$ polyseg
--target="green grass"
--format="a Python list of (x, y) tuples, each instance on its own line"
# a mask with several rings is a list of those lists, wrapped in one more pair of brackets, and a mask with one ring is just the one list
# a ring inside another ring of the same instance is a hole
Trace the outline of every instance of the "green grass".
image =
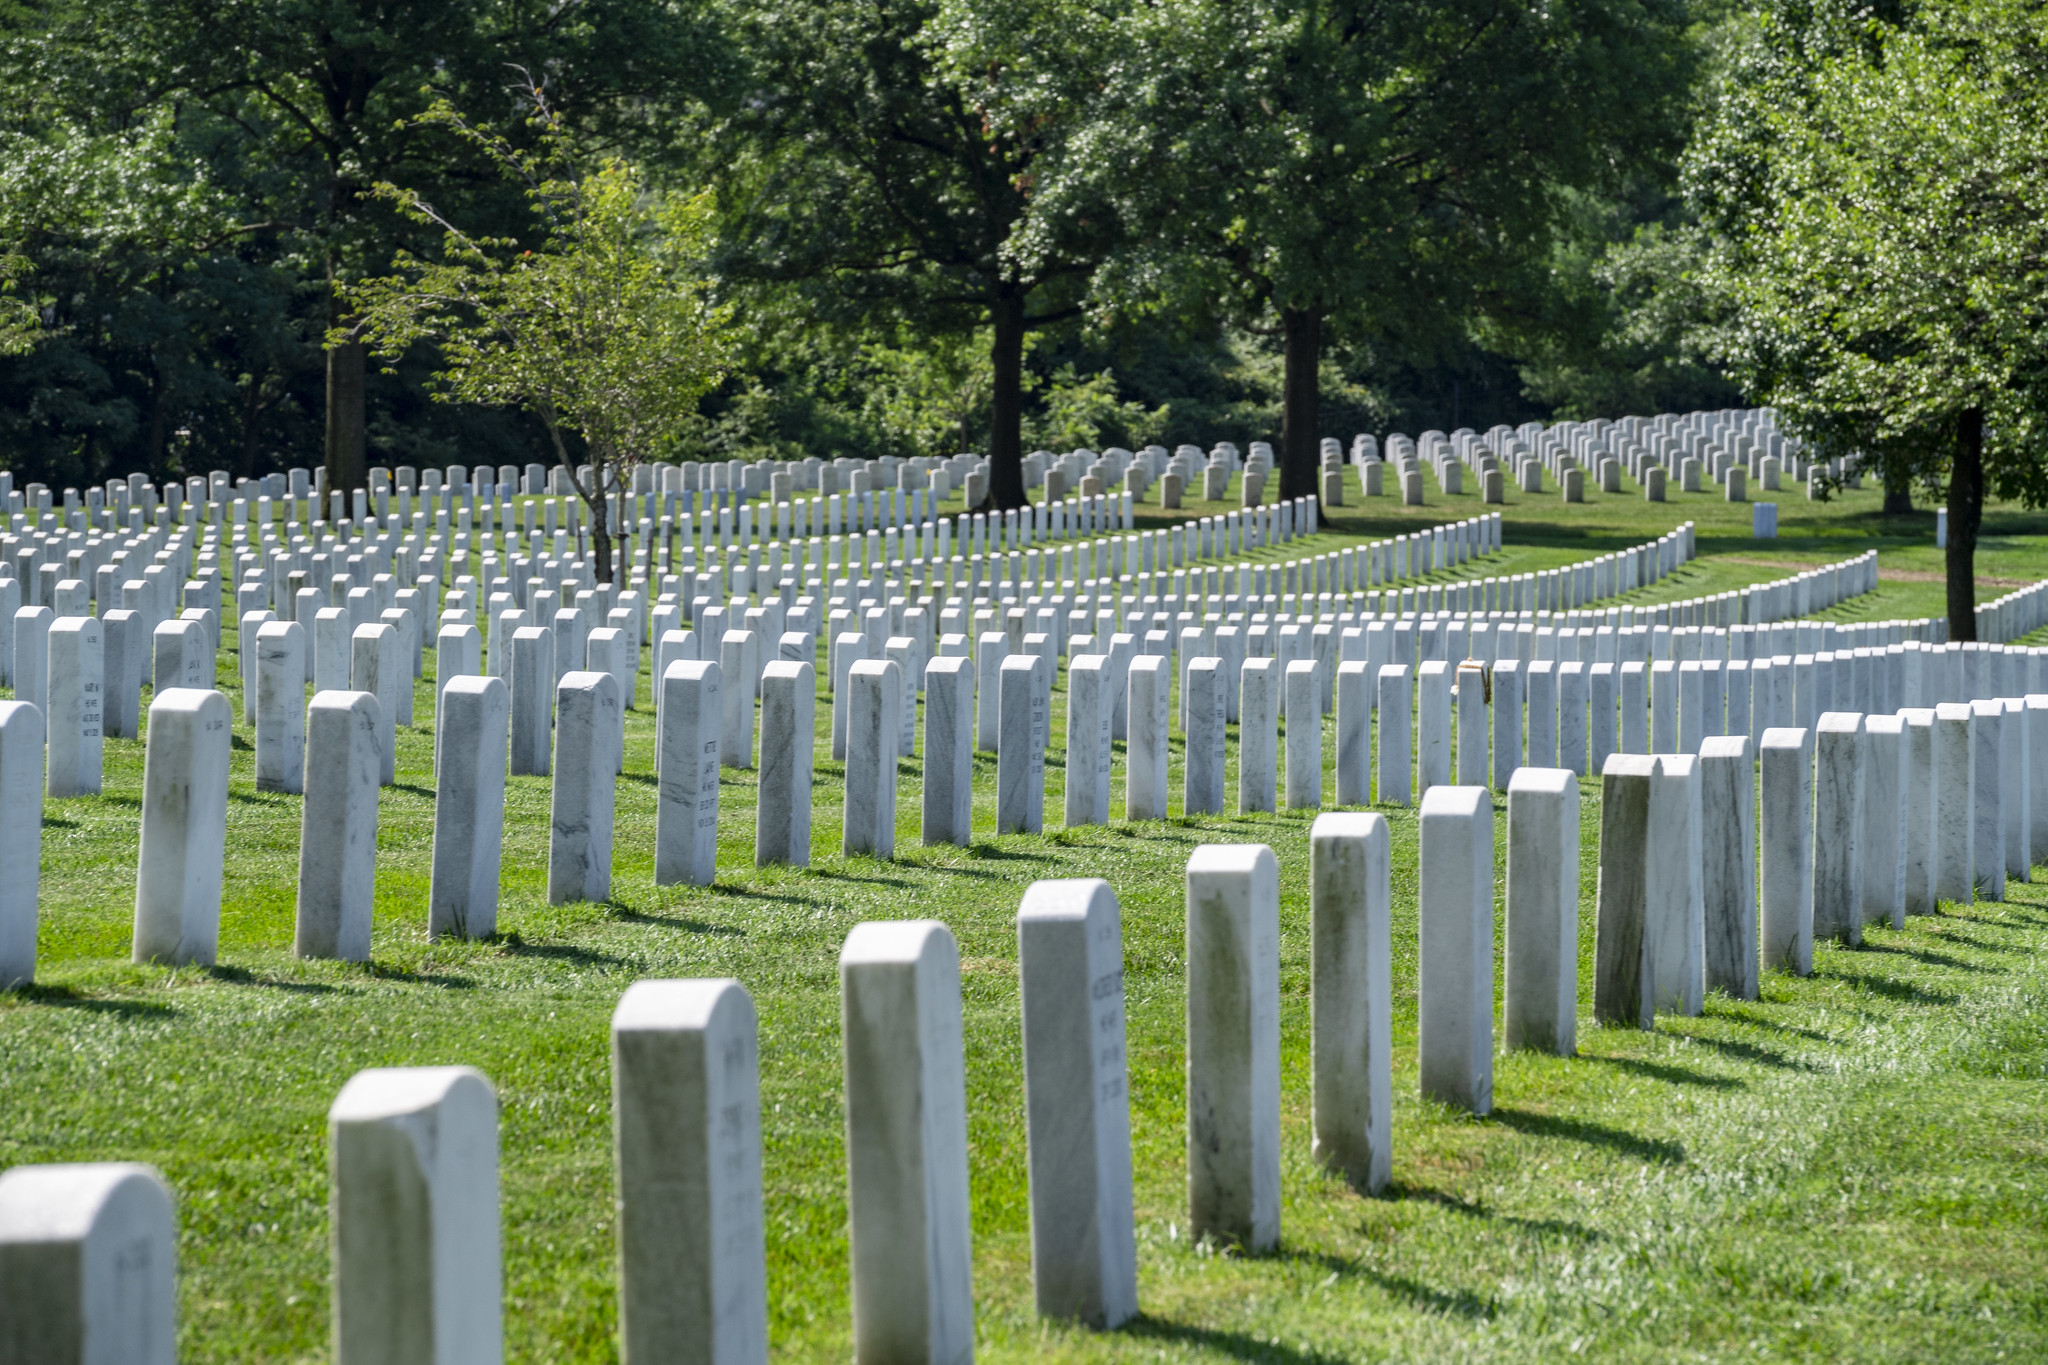
[[(1711, 999), (1706, 1014), (1643, 1033), (1582, 1028), (1580, 1058), (1498, 1057), (1495, 1116), (1475, 1122), (1415, 1098), (1415, 821), (1394, 808), (1395, 1186), (1366, 1200), (1309, 1160), (1307, 828), (1305, 815), (1183, 819), (917, 848), (914, 761), (902, 769), (897, 863), (838, 857), (840, 767), (818, 765), (813, 869), (752, 869), (753, 774), (728, 771), (721, 792), (721, 879), (705, 890), (653, 886), (652, 719), (635, 712), (618, 799), (615, 899), (605, 905), (545, 905), (546, 781), (519, 777), (508, 791), (502, 936), (480, 944), (429, 944), (424, 929), (432, 811), (431, 734), (423, 724), (401, 734), (398, 785), (383, 794), (374, 964), (297, 963), (290, 956), (300, 802), (254, 792), (249, 738), (237, 719), (220, 968), (169, 970), (128, 964), (142, 746), (108, 741), (106, 794), (46, 805), (41, 984), (0, 1001), (0, 1162), (131, 1159), (159, 1164), (179, 1196), (182, 1358), (190, 1362), (326, 1359), (326, 1106), (363, 1066), (463, 1062), (482, 1068), (500, 1090), (508, 1358), (605, 1361), (613, 1351), (607, 1018), (637, 977), (736, 975), (759, 1005), (772, 1343), (780, 1359), (842, 1360), (850, 1351), (835, 955), (857, 921), (924, 914), (949, 923), (962, 949), (980, 1354), (984, 1359), (1715, 1359), (2038, 1360), (2048, 1348), (2048, 1121), (2048, 885), (2018, 886), (2004, 905), (1951, 906), (1854, 950), (1822, 948), (1811, 979), (1767, 975), (1760, 1003)], [(1013, 914), (1033, 878), (1105, 876), (1124, 909), (1142, 1319), (1102, 1336), (1040, 1323), (1031, 1303)], [(1248, 1258), (1187, 1242), (1183, 1208), (1181, 869), (1199, 842), (1269, 842), (1282, 873), (1284, 1239), (1278, 1254)], [(1668, 598), (1766, 578), (1877, 546), (1882, 567), (1935, 564), (1926, 521), (1877, 517), (1875, 493), (1788, 514), (1775, 545), (1746, 539), (1748, 509), (1681, 495), (1661, 506), (1618, 497), (1580, 507), (1510, 493), (1507, 554), (1460, 573), (1519, 572), (1638, 542), (1694, 518), (1706, 559), (1650, 592)], [(1349, 506), (1321, 548), (1481, 510), (1433, 492), (1429, 507)], [(2042, 523), (1996, 510), (1997, 574), (2048, 575)], [(1597, 785), (1585, 784), (1581, 985), (1589, 992)], [(992, 829), (993, 760), (977, 756), (977, 827)], [(1919, 581), (1887, 582), (1882, 615), (1907, 614)], [(1048, 756), (1048, 825), (1058, 826), (1062, 767)], [(220, 674), (236, 704), (230, 648)]]

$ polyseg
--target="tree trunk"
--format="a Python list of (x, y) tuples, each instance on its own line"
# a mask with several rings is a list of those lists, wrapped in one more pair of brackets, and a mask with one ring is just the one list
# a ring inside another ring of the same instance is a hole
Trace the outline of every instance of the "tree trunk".
[(1287, 308), (1282, 310), (1284, 369), (1280, 499), (1291, 499), (1315, 495), (1320, 456), (1319, 405), (1319, 368), (1322, 314), (1319, 310)]
[(1881, 512), (1885, 516), (1908, 515), (1913, 512), (1911, 479), (1909, 473), (1901, 472), (1896, 475), (1887, 477), (1884, 482), (1884, 496)]
[(1983, 461), (1984, 415), (1981, 408), (1970, 408), (1960, 415), (1949, 484), (1947, 510), (1946, 589), (1950, 642), (1971, 642), (1977, 638), (1974, 608), (1974, 555), (1982, 512), (1984, 484)]
[[(366, 347), (358, 342), (331, 347), (326, 352), (327, 381), (324, 461), (330, 490), (347, 492), (366, 486)], [(330, 323), (344, 326), (350, 318), (342, 313), (339, 295), (330, 292)]]
[(989, 508), (996, 511), (1023, 507), (1028, 503), (1021, 468), (1022, 359), (1025, 328), (1025, 299), (1021, 293), (1002, 292), (992, 303), (991, 406)]
[(590, 465), (592, 493), (587, 499), (591, 514), (592, 544), (594, 552), (596, 577), (601, 584), (610, 584), (613, 580), (613, 549), (609, 532), (608, 481), (605, 476), (607, 466), (594, 460)]

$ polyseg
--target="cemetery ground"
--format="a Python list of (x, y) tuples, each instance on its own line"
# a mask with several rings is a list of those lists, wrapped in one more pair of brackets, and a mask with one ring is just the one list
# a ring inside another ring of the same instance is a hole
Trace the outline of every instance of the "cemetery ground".
[[(291, 957), (300, 798), (256, 793), (229, 627), (219, 683), (237, 705), (219, 968), (172, 970), (128, 964), (143, 745), (107, 740), (104, 796), (46, 803), (39, 986), (0, 1000), (0, 1163), (133, 1159), (159, 1166), (178, 1198), (182, 1360), (321, 1360), (328, 1354), (326, 1108), (348, 1077), (366, 1066), (470, 1063), (499, 1089), (508, 1359), (602, 1361), (614, 1357), (609, 1016), (625, 986), (640, 977), (738, 977), (758, 1007), (771, 1344), (782, 1359), (844, 1359), (850, 1344), (836, 955), (860, 920), (936, 917), (959, 936), (966, 1035), (978, 1346), (981, 1358), (1366, 1359), (2043, 1359), (2048, 1331), (2048, 884), (2011, 885), (2007, 902), (1944, 906), (1856, 949), (1818, 947), (1811, 978), (1766, 973), (1759, 1003), (1712, 996), (1702, 1018), (1659, 1018), (1655, 1032), (1592, 1028), (1589, 1017), (1599, 782), (1582, 783), (1579, 1058), (1500, 1054), (1493, 1116), (1475, 1121), (1415, 1097), (1415, 813), (1381, 806), (1393, 829), (1395, 1148), (1391, 1189), (1366, 1199), (1314, 1165), (1309, 1148), (1308, 811), (1059, 828), (1062, 740), (1047, 754), (1046, 835), (993, 837), (994, 755), (976, 755), (976, 843), (930, 850), (917, 845), (917, 758), (901, 761), (896, 861), (838, 856), (841, 764), (817, 764), (811, 869), (753, 869), (753, 771), (724, 771), (716, 886), (654, 886), (653, 715), (644, 664), (618, 795), (613, 901), (547, 906), (548, 779), (509, 779), (499, 937), (478, 943), (427, 941), (425, 908), (432, 833), (431, 685), (422, 682), (380, 810), (376, 933), (368, 967)], [(1106, 1335), (1044, 1323), (1032, 1309), (1014, 913), (1034, 879), (1105, 877), (1122, 905), (1142, 1318)], [(1282, 1249), (1257, 1257), (1190, 1243), (1185, 1230), (1182, 868), (1198, 843), (1270, 843), (1281, 873), (1283, 1177)], [(1696, 596), (1878, 548), (1881, 587), (1828, 613), (1852, 620), (1941, 613), (1931, 513), (1883, 519), (1874, 490), (1815, 505), (1787, 485), (1777, 541), (1749, 539), (1749, 507), (1701, 493), (1650, 505), (1629, 488), (1580, 505), (1509, 491), (1505, 552), (1453, 572), (1478, 577), (1555, 566), (1698, 522), (1699, 560), (1625, 602)], [(1355, 486), (1312, 552), (1483, 511), (1478, 496), (1359, 500)], [(1990, 507), (1978, 563), (1983, 580), (2048, 577), (2048, 519)], [(829, 755), (830, 708), (820, 687), (819, 753)], [(1179, 806), (1179, 728), (1169, 787)], [(1496, 796), (1496, 867), (1506, 848)]]

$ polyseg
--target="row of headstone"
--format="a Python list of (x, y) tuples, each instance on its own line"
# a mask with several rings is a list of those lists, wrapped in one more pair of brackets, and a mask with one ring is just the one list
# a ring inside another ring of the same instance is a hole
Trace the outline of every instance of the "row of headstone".
[[(1574, 470), (1596, 472), (1605, 491), (1619, 491), (1618, 474), (1623, 467), (1641, 485), (1677, 478), (1688, 491), (1699, 491), (1701, 478), (1725, 484), (1731, 471), (1742, 470), (1743, 481), (1776, 491), (1781, 473), (1805, 481), (1810, 472), (1797, 440), (1780, 434), (1772, 408), (1559, 422), (1527, 422), (1516, 428), (1500, 423), (1483, 434), (1466, 427), (1450, 433), (1432, 430), (1413, 438), (1401, 433), (1355, 436), (1351, 449), (1353, 463), (1418, 461), (1432, 466), (1448, 489), (1459, 465), (1483, 477), (1493, 468), (1511, 469), (1519, 487), (1528, 492), (1542, 492), (1541, 474), (1547, 471), (1562, 488)], [(1832, 471), (1836, 478), (1852, 473), (1851, 462)], [(1737, 487), (1730, 484), (1729, 497), (1739, 500)]]
[[(1707, 988), (1755, 999), (1759, 966), (1808, 972), (1814, 937), (1859, 941), (1864, 924), (2002, 890), (2006, 876), (2027, 876), (2048, 815), (2031, 746), (2048, 738), (2048, 694), (1876, 716), (1839, 712), (1765, 735), (1759, 821), (1746, 736), (1707, 740), (1698, 754), (1614, 755), (1604, 767), (1596, 902), (1594, 1014), (1602, 1022), (1647, 1028), (1657, 1013), (1697, 1014)], [(625, 993), (612, 1021), (621, 1336), (626, 1356), (765, 1360), (766, 1300), (756, 1029), (752, 1000), (734, 981), (645, 981)], [(849, 1239), (857, 1358), (964, 1359), (974, 1342), (966, 1098), (957, 946), (943, 924), (915, 921), (858, 925), (841, 952)], [(334, 1343), (337, 1361), (498, 1359), (502, 1337), (496, 1102), (489, 1081), (467, 1067), (375, 1069), (353, 1077), (330, 1109)], [(1137, 1312), (1118, 905), (1105, 882), (1036, 883), (1018, 913), (1035, 1302), (1043, 1315), (1112, 1327)], [(1191, 1236), (1259, 1251), (1278, 1245), (1281, 1208), (1278, 866), (1265, 845), (1202, 845), (1187, 863), (1187, 1214)], [(16, 1167), (0, 1181), (0, 1337), (22, 1359), (174, 1360), (175, 1235), (169, 1191), (147, 1167)], [(1367, 1191), (1384, 1187), (1391, 1169), (1391, 892), (1386, 821), (1366, 812), (1320, 816), (1310, 832), (1314, 1156)], [(1493, 801), (1483, 785), (1441, 785), (1424, 795), (1418, 828), (1418, 1083), (1424, 1097), (1484, 1114), (1493, 1100)], [(1507, 1045), (1571, 1056), (1576, 1048), (1579, 790), (1570, 772), (1524, 766), (1507, 783), (1505, 1034)], [(218, 694), (189, 694), (166, 713), (204, 717), (225, 707)], [(609, 675), (573, 685), (602, 701)]]
[[(625, 991), (611, 1022), (620, 1345), (623, 1358), (765, 1362), (767, 1303), (756, 1014), (745, 987), (732, 980), (644, 981)], [(840, 953), (850, 1272), (856, 1359), (960, 1360), (972, 1354), (974, 1327), (966, 1093), (958, 948), (949, 929), (933, 920), (861, 923)], [(503, 1346), (497, 1100), (489, 1080), (468, 1067), (367, 1069), (348, 1081), (329, 1110), (333, 1343), (341, 1365), (398, 1360), (497, 1361)], [(1046, 1317), (1114, 1328), (1138, 1312), (1119, 904), (1105, 881), (1036, 882), (1017, 911), (1034, 1300)], [(1279, 875), (1269, 847), (1198, 847), (1187, 866), (1189, 1227), (1195, 1236), (1266, 1250), (1279, 1239)], [(0, 1178), (0, 1342), (18, 1358), (169, 1362), (175, 1358), (176, 1230), (169, 1189), (149, 1167), (19, 1166)], [(1382, 1188), (1389, 1172), (1389, 897), (1386, 823), (1362, 814), (1319, 821), (1312, 843), (1316, 937), (1316, 1156), (1366, 1189)]]

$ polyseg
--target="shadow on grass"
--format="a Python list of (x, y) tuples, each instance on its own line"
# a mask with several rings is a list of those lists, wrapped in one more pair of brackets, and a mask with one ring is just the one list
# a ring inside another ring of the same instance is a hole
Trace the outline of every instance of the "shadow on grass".
[(1204, 1348), (1241, 1361), (1279, 1362), (1283, 1365), (1338, 1365), (1348, 1357), (1332, 1353), (1304, 1350), (1279, 1343), (1264, 1341), (1249, 1333), (1209, 1328), (1174, 1322), (1142, 1314), (1119, 1327), (1119, 1333), (1136, 1339)]
[(1676, 1085), (1692, 1085), (1718, 1090), (1745, 1089), (1743, 1081), (1734, 1078), (1715, 1076), (1690, 1068), (1637, 1058), (1581, 1054), (1581, 1061), (1610, 1066), (1650, 1079)]
[[(690, 933), (716, 936), (747, 937), (747, 931), (737, 927), (714, 924), (686, 917), (654, 914), (636, 910), (614, 903), (607, 908), (607, 918), (624, 923), (642, 924), (680, 930)], [(763, 893), (734, 892), (754, 898), (808, 905), (808, 901), (792, 897), (769, 896)]]
[[(1443, 1191), (1396, 1181), (1385, 1187), (1384, 1199), (1431, 1204), (1453, 1213), (1511, 1226), (1538, 1235), (1563, 1237), (1587, 1243), (1605, 1241), (1605, 1234), (1567, 1220), (1525, 1218), (1498, 1212), (1486, 1206)], [(1528, 1112), (1496, 1109), (1493, 1116), (1512, 1128), (1539, 1136), (1553, 1135), (1550, 1130), (1557, 1125), (1575, 1130), (1563, 1135), (1607, 1145), (1598, 1138), (1588, 1138), (1577, 1129), (1589, 1126)], [(1603, 1134), (1610, 1134), (1632, 1144), (1673, 1149), (1677, 1154), (1673, 1161), (1683, 1162), (1683, 1150), (1674, 1145), (1590, 1125)]]
[(1055, 861), (1047, 855), (1003, 847), (987, 840), (979, 840), (969, 845), (967, 851), (973, 858), (998, 861), (1049, 862)]
[(407, 984), (430, 986), (453, 990), (475, 990), (477, 985), (472, 978), (446, 973), (426, 973), (373, 961), (365, 965), (366, 974), (377, 980), (392, 981)]
[(177, 1013), (172, 1006), (161, 1002), (89, 996), (70, 986), (47, 986), (30, 983), (7, 992), (0, 992), (0, 1000), (13, 999), (32, 1004), (110, 1014), (130, 1018), (167, 1018)]
[[(1530, 1137), (1568, 1139), (1654, 1164), (1680, 1165), (1687, 1157), (1680, 1143), (1642, 1136), (1626, 1130), (1581, 1119), (1497, 1106), (1490, 1117), (1504, 1126)], [(1590, 1239), (1596, 1237), (1573, 1224), (1533, 1223), (1521, 1219), (1503, 1218), (1507, 1221), (1542, 1231), (1568, 1231), (1572, 1235)], [(1474, 1206), (1473, 1211), (1493, 1218), (1483, 1207)], [(1439, 1196), (1438, 1202), (1462, 1202)]]
[(1892, 944), (1877, 944), (1866, 940), (1862, 951), (1873, 953), (1903, 956), (1928, 965), (1971, 972), (1990, 974), (2008, 974), (2010, 969), (1971, 963), (1942, 953)]
[(429, 800), (436, 800), (437, 793), (435, 788), (421, 785), (408, 783), (393, 782), (388, 789), (394, 791), (403, 792)]
[(1910, 982), (1898, 981), (1872, 973), (1842, 969), (1852, 964), (1841, 955), (1835, 955), (1824, 964), (1817, 958), (1812, 975), (1814, 979), (1838, 981), (1901, 1003), (1949, 1006), (1956, 1004), (1959, 998), (1955, 993)]
[(1732, 1059), (1791, 1071), (1810, 1072), (1817, 1070), (1811, 1063), (1756, 1044), (1693, 1033), (1684, 1034), (1695, 1045), (1712, 1049)]
[[(914, 883), (900, 877), (874, 876), (862, 876), (841, 870), (814, 866), (808, 870), (810, 876), (821, 880), (846, 882), (880, 886), (898, 889), (910, 889)], [(894, 866), (877, 862), (875, 866)]]
[[(238, 966), (218, 964), (203, 970), (214, 980), (232, 984), (269, 988), (297, 994), (320, 995), (335, 993), (338, 988), (330, 983), (313, 981), (289, 980), (265, 974), (259, 974)], [(376, 969), (371, 965), (370, 974), (377, 974)]]
[(602, 967), (620, 967), (628, 965), (628, 960), (624, 957), (576, 944), (562, 943), (536, 943), (527, 941), (520, 932), (514, 931), (496, 940), (502, 949), (513, 956), (572, 962), (585, 966)]

